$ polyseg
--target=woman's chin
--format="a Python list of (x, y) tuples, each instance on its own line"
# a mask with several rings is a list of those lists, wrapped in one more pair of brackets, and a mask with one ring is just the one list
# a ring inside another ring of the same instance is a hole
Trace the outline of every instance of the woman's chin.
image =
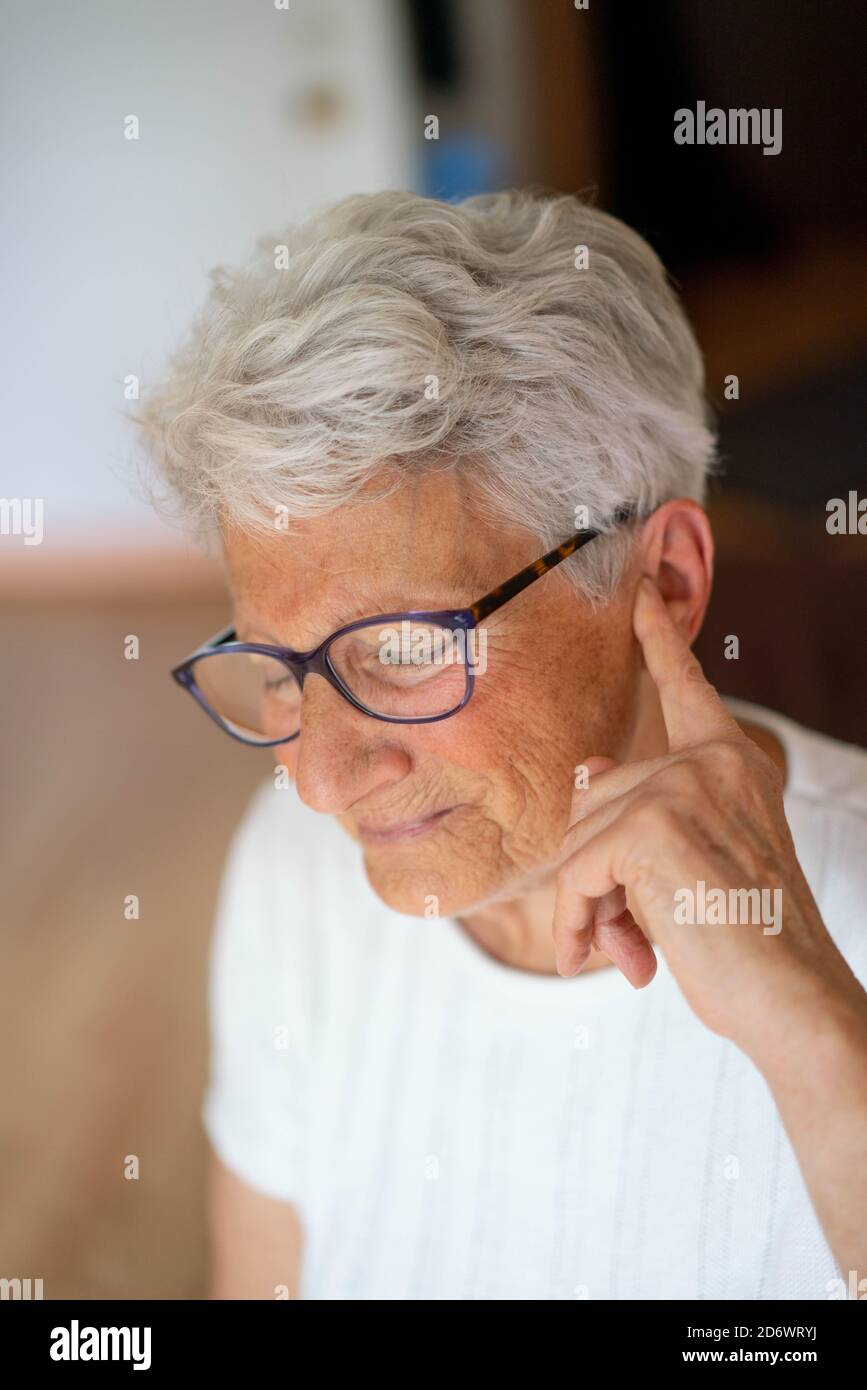
[(455, 881), (454, 854), (450, 855), (447, 866), (436, 865), (434, 857), (418, 852), (413, 855), (407, 846), (364, 846), (364, 866), (370, 884), (377, 896), (389, 907), (403, 914), (430, 919), (454, 916), (477, 896), (471, 891), (462, 892), (460, 883)]

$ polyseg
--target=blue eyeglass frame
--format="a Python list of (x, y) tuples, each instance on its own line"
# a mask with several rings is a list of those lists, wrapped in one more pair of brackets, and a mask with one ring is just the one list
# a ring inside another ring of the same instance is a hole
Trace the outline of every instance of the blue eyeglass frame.
[[(290, 648), (261, 643), (244, 643), (235, 640), (235, 628), (229, 625), (211, 638), (172, 669), (170, 673), (180, 686), (191, 694), (205, 712), (225, 732), (246, 746), (273, 747), (294, 741), (302, 731), (275, 740), (257, 740), (237, 733), (208, 702), (195, 680), (195, 666), (210, 656), (234, 652), (267, 655), (279, 660), (294, 676), (302, 692), (305, 679), (310, 675), (321, 675), (356, 711), (383, 722), (402, 724), (429, 724), (452, 717), (465, 707), (473, 693), (474, 681), (472, 662), (465, 665), (467, 679), (463, 699), (451, 709), (441, 714), (415, 717), (388, 716), (367, 708), (342, 681), (329, 660), (329, 649), (337, 639), (362, 627), (406, 621), (423, 622), (457, 632), (468, 632), (526, 588), (598, 536), (606, 533), (599, 529), (585, 528), (529, 565), (466, 608), (443, 610), (411, 610), (368, 617), (340, 627), (307, 652), (298, 652)], [(626, 507), (614, 514), (616, 523), (636, 519), (636, 508)]]

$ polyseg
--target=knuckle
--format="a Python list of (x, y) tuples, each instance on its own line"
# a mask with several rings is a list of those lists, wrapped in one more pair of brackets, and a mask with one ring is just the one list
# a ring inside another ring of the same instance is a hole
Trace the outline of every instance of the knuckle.
[(718, 768), (730, 773), (741, 773), (748, 756), (748, 748), (733, 739), (715, 738), (705, 745), (706, 756), (710, 757)]
[(704, 785), (702, 770), (696, 759), (690, 756), (681, 758), (662, 769), (655, 776), (660, 786), (670, 793), (682, 798), (692, 796), (703, 792)]
[(653, 856), (645, 854), (638, 854), (633, 857), (629, 872), (630, 882), (630, 887), (645, 900), (652, 900), (658, 897), (660, 893), (659, 872), (658, 862)]
[(655, 876), (659, 875), (661, 861), (677, 861), (691, 853), (692, 841), (697, 831), (698, 819), (692, 811), (685, 813), (668, 797), (648, 795), (637, 800), (630, 814), (629, 832), (633, 840), (628, 854), (634, 874), (645, 860), (653, 870)]
[(668, 802), (660, 796), (648, 792), (637, 797), (629, 813), (630, 831), (639, 837), (656, 835), (670, 827), (673, 817), (673, 811)]
[(692, 683), (705, 682), (705, 678), (702, 666), (697, 657), (691, 652), (684, 658), (682, 668), (681, 677), (684, 681)]
[(766, 780), (770, 782), (776, 792), (782, 792), (785, 785), (785, 776), (782, 770), (774, 760), (762, 749), (756, 747), (754, 760), (757, 769)]

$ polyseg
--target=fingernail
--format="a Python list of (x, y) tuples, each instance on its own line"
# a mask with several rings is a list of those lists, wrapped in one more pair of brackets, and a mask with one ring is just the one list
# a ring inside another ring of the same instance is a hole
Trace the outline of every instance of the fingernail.
[(557, 972), (562, 978), (570, 978), (578, 973), (578, 968), (577, 966), (570, 970), (564, 969), (562, 966), (559, 955), (555, 952), (555, 960)]

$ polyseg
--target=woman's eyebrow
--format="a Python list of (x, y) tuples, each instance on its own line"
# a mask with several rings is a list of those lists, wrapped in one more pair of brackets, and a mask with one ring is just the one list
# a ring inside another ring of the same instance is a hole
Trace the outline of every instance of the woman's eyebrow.
[(287, 645), (280, 642), (272, 635), (258, 629), (251, 624), (235, 623), (236, 635), (239, 641), (247, 643), (255, 643), (281, 647)]
[[(293, 650), (304, 650), (303, 646), (290, 643), (280, 638), (261, 626), (258, 622), (252, 619), (242, 617), (238, 618), (233, 617), (233, 623), (238, 639), (243, 642), (258, 643)], [(316, 643), (309, 643), (310, 647)]]
[(296, 651), (302, 651), (315, 648), (329, 633), (337, 630), (343, 623), (336, 624), (324, 631), (321, 636), (306, 642), (289, 642), (284, 638), (278, 637), (263, 627), (257, 619), (237, 614), (232, 610), (232, 622), (239, 640), (247, 642), (260, 643)]
[(231, 620), (240, 641), (260, 641), (266, 644), (300, 650), (311, 649), (331, 633), (354, 622), (369, 618), (376, 618), (383, 614), (419, 611), (446, 611), (457, 610), (463, 605), (453, 597), (451, 601), (445, 600), (437, 602), (422, 598), (411, 601), (407, 600), (381, 601), (375, 604), (370, 604), (353, 616), (344, 616), (332, 622), (330, 626), (321, 628), (321, 635), (304, 644), (290, 644), (268, 632), (255, 617), (246, 615), (241, 607), (233, 605), (231, 609)]
[(286, 645), (262, 628), (258, 621), (244, 613), (235, 603), (230, 603), (230, 621), (240, 641), (258, 641), (269, 645), (280, 646)]

